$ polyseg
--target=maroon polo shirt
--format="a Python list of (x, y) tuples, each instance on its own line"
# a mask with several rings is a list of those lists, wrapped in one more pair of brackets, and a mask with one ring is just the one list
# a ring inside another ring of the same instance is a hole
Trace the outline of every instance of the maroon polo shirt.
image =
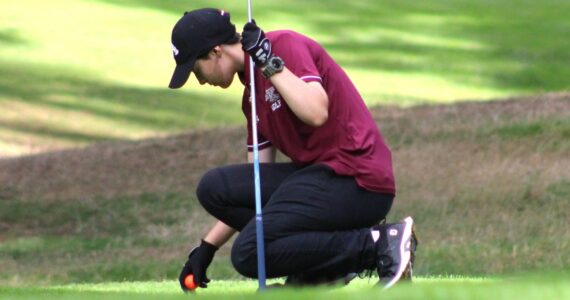
[[(391, 153), (364, 102), (353, 84), (346, 74), (319, 44), (307, 37), (292, 31), (283, 31), (267, 32), (267, 37), (271, 41), (274, 54), (281, 57), (290, 71), (306, 82), (316, 81), (321, 83), (329, 98), (328, 119), (321, 127), (315, 127), (305, 124), (291, 111), (286, 102), (269, 80), (264, 78), (259, 70), (255, 70), (258, 140), (260, 150), (272, 146), (276, 147), (296, 164), (305, 165), (320, 163), (330, 166), (337, 174), (355, 177), (358, 185), (368, 190), (382, 193), (395, 194), (395, 183), (392, 166)], [(247, 119), (247, 142), (249, 151), (253, 151), (251, 124), (249, 56), (245, 55), (244, 73), (239, 77), (245, 86), (242, 103), (242, 109)]]

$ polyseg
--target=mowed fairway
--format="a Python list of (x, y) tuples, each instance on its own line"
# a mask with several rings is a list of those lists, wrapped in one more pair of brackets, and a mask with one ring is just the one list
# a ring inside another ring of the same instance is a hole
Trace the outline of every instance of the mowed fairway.
[[(112, 140), (136, 139), (186, 130), (190, 128), (220, 126), (243, 123), (240, 101), (242, 87), (237, 80), (232, 88), (224, 91), (208, 86), (200, 87), (192, 77), (187, 87), (177, 92), (166, 89), (174, 64), (171, 55), (170, 30), (184, 11), (201, 7), (218, 6), (229, 10), (239, 31), (247, 17), (245, 1), (216, 1), (94, 0), (0, 1), (0, 152), (0, 156), (13, 156)], [(355, 2), (289, 0), (255, 2), (255, 19), (265, 30), (292, 29), (317, 39), (348, 73), (369, 105), (383, 104), (414, 105), (421, 103), (449, 103), (465, 99), (474, 100), (568, 90), (570, 71), (566, 62), (570, 61), (570, 41), (568, 37), (570, 2), (554, 0), (536, 2), (511, 0), (499, 1), (458, 1), (364, 0)]]
[[(570, 277), (566, 274), (550, 274), (542, 277), (535, 276), (516, 278), (480, 278), (458, 277), (428, 278), (418, 278), (412, 284), (404, 283), (385, 291), (375, 285), (377, 278), (355, 280), (347, 287), (329, 287), (306, 289), (273, 289), (260, 293), (256, 292), (257, 288), (257, 281), (230, 281), (224, 280), (212, 282), (209, 288), (196, 291), (200, 299), (321, 299), (325, 300), (346, 299), (414, 299), (422, 300), (439, 299), (452, 299), (456, 300), (473, 299), (570, 299), (570, 287), (566, 284)], [(38, 287), (24, 288), (0, 288), (0, 299), (157, 299), (190, 299), (179, 290), (178, 283), (174, 281), (164, 281), (162, 282), (133, 282), (65, 285), (42, 288)]]

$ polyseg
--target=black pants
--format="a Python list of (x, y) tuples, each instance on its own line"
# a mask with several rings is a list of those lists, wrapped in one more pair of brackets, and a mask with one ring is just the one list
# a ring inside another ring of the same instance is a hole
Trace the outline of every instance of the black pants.
[[(394, 196), (371, 192), (359, 187), (352, 177), (336, 175), (329, 167), (322, 165), (314, 165), (303, 168), (298, 167), (290, 163), (260, 163), (260, 174), (267, 277), (271, 278), (297, 274), (320, 276), (333, 276), (356, 272), (372, 267), (374, 258), (374, 246), (370, 233), (369, 227), (384, 219), (391, 207)], [(197, 196), (204, 208), (217, 219), (240, 232), (233, 245), (231, 256), (233, 265), (240, 274), (253, 278), (257, 277), (256, 233), (255, 226), (255, 205), (253, 179), (253, 168), (251, 164), (225, 166), (210, 170), (203, 177), (197, 189)]]

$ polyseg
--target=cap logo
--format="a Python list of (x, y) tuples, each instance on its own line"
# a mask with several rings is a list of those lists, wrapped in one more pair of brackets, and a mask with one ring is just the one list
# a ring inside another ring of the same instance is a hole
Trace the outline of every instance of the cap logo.
[(170, 45), (172, 46), (172, 50), (174, 55), (177, 56), (179, 53), (179, 51), (174, 44)]

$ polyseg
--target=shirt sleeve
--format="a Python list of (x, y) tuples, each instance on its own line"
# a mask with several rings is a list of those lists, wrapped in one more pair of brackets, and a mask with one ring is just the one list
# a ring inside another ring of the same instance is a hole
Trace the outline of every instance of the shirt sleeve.
[(283, 59), (287, 68), (294, 74), (305, 82), (317, 81), (322, 83), (322, 77), (319, 73), (316, 63), (317, 58), (312, 55), (311, 48), (312, 41), (308, 38), (293, 32), (286, 32), (280, 35), (279, 39), (275, 40), (272, 44), (275, 54)]
[[(247, 148), (248, 152), (253, 152), (253, 138), (251, 118), (251, 108), (249, 98), (249, 92), (246, 90), (243, 95), (242, 102), (242, 110), (247, 121), (247, 136), (246, 140)], [(258, 132), (258, 150), (262, 150), (273, 145), (263, 136)]]

